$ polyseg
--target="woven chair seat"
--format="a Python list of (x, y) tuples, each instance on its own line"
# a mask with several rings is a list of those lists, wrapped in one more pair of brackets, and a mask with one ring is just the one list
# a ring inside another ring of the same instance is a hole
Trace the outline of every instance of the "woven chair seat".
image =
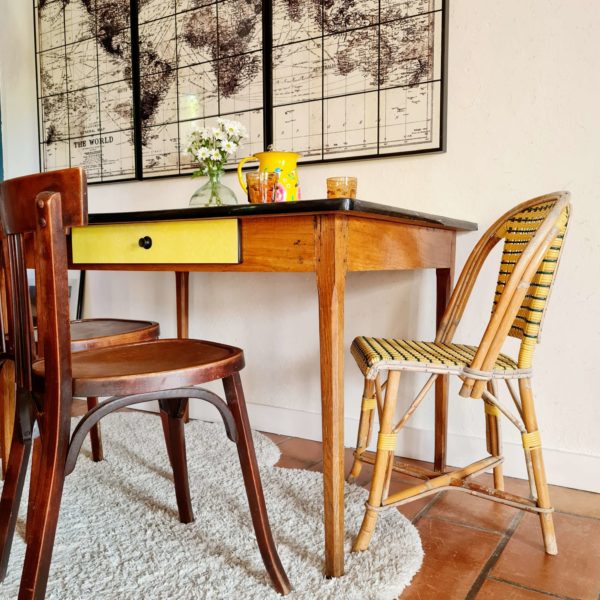
[[(379, 370), (409, 369), (433, 372), (446, 372), (459, 374), (472, 363), (477, 347), (469, 345), (384, 338), (376, 338), (361, 336), (352, 341), (351, 352), (364, 376), (373, 379)], [(494, 366), (493, 377), (504, 379), (517, 377), (531, 371), (519, 370), (515, 361), (505, 354), (500, 354)]]

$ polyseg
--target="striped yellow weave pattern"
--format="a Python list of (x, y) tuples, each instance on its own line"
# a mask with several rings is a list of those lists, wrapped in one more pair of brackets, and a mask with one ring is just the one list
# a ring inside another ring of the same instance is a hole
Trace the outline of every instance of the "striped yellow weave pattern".
[[(472, 363), (477, 347), (459, 344), (447, 344), (436, 342), (426, 342), (410, 340), (382, 338), (376, 338), (361, 336), (354, 340), (351, 347), (351, 352), (364, 376), (378, 363), (383, 362), (388, 363), (392, 362), (417, 363), (425, 365), (443, 366), (461, 368), (468, 366)], [(496, 362), (494, 370), (504, 373), (508, 373), (517, 369), (516, 361), (501, 353)]]
[[(566, 208), (561, 216), (559, 223), (559, 232), (540, 264), (512, 326), (509, 335), (533, 344), (537, 341), (550, 290), (555, 276), (558, 262), (569, 217), (568, 208)], [(524, 210), (505, 222), (497, 232), (497, 236), (505, 239), (499, 276), (494, 299), (494, 309), (522, 253), (556, 203), (551, 201)]]

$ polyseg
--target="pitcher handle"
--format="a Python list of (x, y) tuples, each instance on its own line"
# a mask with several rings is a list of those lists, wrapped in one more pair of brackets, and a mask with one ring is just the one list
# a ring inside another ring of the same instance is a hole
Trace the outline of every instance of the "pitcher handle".
[(250, 156), (242, 159), (239, 163), (237, 169), (238, 178), (240, 185), (246, 194), (248, 192), (246, 183), (242, 174), (242, 168), (245, 163), (251, 160), (260, 160), (254, 156)]

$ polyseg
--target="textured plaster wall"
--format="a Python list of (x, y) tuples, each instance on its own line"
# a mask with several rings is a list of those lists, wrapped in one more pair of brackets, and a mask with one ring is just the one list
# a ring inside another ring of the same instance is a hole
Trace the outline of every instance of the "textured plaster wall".
[[(539, 417), (548, 459), (549, 481), (600, 491), (600, 401), (598, 387), (600, 244), (600, 163), (598, 149), (600, 137), (600, 37), (600, 5), (594, 0), (467, 1), (451, 0), (449, 65), (448, 150), (445, 154), (305, 167), (300, 172), (304, 198), (323, 197), (325, 177), (342, 173), (359, 176), (359, 198), (477, 221), (483, 231), (498, 215), (520, 200), (558, 189), (571, 190), (575, 205), (572, 227), (537, 357), (535, 391), (539, 400)], [(263, 429), (318, 439), (320, 435), (316, 285), (312, 276), (304, 274), (215, 274), (194, 274), (191, 278), (191, 336), (217, 339), (244, 347), (248, 356), (244, 381), (254, 423)], [(31, 3), (0, 0), (0, 85), (4, 126), (5, 176), (10, 177), (38, 170)], [(346, 347), (357, 334), (433, 337), (434, 279), (432, 272), (351, 274), (347, 280)], [(86, 315), (141, 316), (161, 321), (163, 335), (175, 334), (173, 274), (90, 273), (86, 302)], [(106, 185), (90, 188), (91, 212), (183, 207), (198, 183), (183, 178), (150, 182)], [(477, 456), (483, 434), (481, 405), (452, 396), (449, 451), (451, 464)], [(488, 266), (457, 336), (466, 342), (476, 342), (488, 317), (497, 265)], [(413, 421), (401, 452), (424, 458), (430, 455), (432, 446), (432, 399)], [(348, 353), (346, 378), (347, 444), (352, 443), (361, 392), (361, 380)], [(508, 473), (522, 474), (518, 438), (506, 425)], [(479, 234), (460, 235), (456, 260), (460, 268)], [(401, 384), (404, 392), (414, 391), (419, 379), (408, 375)], [(225, 181), (237, 190), (233, 175)]]

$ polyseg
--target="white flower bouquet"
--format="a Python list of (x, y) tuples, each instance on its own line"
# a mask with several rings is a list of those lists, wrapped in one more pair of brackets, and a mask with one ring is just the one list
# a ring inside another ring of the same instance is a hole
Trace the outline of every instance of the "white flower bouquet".
[(237, 151), (240, 141), (248, 136), (246, 130), (242, 124), (236, 121), (217, 118), (217, 127), (197, 129), (191, 133), (189, 146), (187, 150), (199, 167), (192, 175), (193, 178), (202, 176), (221, 175), (225, 165), (230, 157)]

